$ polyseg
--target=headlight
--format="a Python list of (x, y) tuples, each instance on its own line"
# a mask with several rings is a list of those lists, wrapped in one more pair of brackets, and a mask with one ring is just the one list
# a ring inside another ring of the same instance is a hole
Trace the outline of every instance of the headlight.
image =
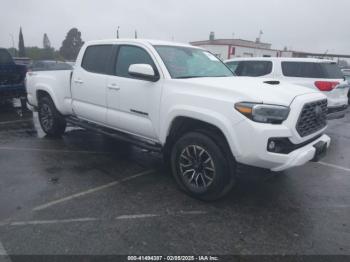
[(279, 124), (286, 120), (289, 114), (290, 109), (288, 107), (276, 105), (261, 104), (245, 102), (235, 103), (235, 109), (250, 119), (256, 122), (264, 123)]

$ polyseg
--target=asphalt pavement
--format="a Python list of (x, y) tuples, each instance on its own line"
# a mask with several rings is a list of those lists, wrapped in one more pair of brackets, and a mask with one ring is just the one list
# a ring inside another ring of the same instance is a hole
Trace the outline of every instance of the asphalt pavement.
[(222, 255), (229, 254), (252, 255), (350, 255), (350, 118), (348, 113), (345, 119), (331, 121), (326, 133), (331, 136), (332, 142), (327, 156), (319, 163), (311, 163), (283, 172), (269, 175), (257, 173), (243, 175), (235, 189), (225, 198), (215, 202), (208, 203), (196, 200), (179, 191), (171, 175), (163, 165), (160, 155), (71, 126), (62, 139), (51, 139), (46, 137), (40, 128), (36, 113), (24, 112), (10, 104), (0, 105), (0, 255), (45, 255), (64, 254), (68, 255), (159, 254), (211, 254)]

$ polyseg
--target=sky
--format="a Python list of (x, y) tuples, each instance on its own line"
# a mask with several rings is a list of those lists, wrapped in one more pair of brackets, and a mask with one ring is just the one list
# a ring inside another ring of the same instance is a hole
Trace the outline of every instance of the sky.
[(17, 47), (19, 29), (21, 25), (26, 46), (42, 46), (43, 33), (47, 33), (52, 45), (58, 49), (70, 28), (76, 27), (80, 30), (84, 41), (116, 37), (116, 30), (119, 25), (121, 38), (133, 38), (136, 29), (140, 38), (171, 40), (178, 42), (188, 42), (208, 39), (210, 31), (215, 31), (215, 38), (239, 38), (249, 40), (255, 40), (260, 30), (264, 31), (260, 41), (271, 43), (273, 48), (280, 49), (286, 46), (290, 49), (298, 51), (338, 53), (343, 54), (350, 54), (350, 0), (345, 0), (176, 0), (0, 0), (0, 47), (12, 47), (12, 34)]

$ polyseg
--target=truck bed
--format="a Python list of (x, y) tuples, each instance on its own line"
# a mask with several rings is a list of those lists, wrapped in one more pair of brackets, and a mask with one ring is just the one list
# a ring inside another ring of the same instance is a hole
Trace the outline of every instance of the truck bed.
[(70, 87), (71, 83), (71, 78), (72, 70), (59, 70), (55, 71), (41, 71), (31, 72), (27, 73), (26, 85), (28, 102), (31, 106), (36, 107), (38, 106), (38, 95), (37, 90), (39, 89), (43, 92), (47, 92), (51, 97), (53, 99), (58, 110), (63, 114), (69, 115), (72, 114), (71, 101), (71, 91)]

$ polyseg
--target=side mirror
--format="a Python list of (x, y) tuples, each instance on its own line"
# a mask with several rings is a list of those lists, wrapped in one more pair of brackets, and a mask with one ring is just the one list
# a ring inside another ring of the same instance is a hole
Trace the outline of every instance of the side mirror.
[(159, 80), (159, 76), (157, 76), (152, 66), (148, 64), (131, 64), (129, 67), (128, 72), (130, 75), (136, 77), (136, 78), (146, 80), (155, 82)]

